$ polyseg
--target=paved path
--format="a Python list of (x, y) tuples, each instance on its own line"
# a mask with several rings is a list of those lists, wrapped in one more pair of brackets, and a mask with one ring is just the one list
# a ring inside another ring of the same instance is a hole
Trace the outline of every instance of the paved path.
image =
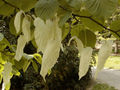
[[(108, 69), (104, 69), (100, 72), (99, 73), (97, 77), (97, 81), (103, 83), (105, 83), (116, 88), (116, 89), (120, 90), (120, 70), (114, 70)], [(93, 74), (94, 76), (95, 69), (93, 69)]]

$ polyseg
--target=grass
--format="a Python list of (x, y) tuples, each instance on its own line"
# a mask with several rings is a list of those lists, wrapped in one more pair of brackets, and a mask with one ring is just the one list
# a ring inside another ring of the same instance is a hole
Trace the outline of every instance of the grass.
[[(105, 68), (114, 69), (120, 69), (120, 56), (110, 56), (107, 60), (104, 66)], [(96, 60), (98, 58), (96, 55)]]
[(106, 84), (98, 84), (94, 86), (92, 90), (117, 90), (113, 87), (111, 87)]

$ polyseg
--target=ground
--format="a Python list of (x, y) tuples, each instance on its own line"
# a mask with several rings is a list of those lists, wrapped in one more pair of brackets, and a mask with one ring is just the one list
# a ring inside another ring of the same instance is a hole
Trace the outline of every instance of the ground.
[[(105, 83), (116, 88), (118, 90), (120, 90), (120, 70), (106, 69), (104, 69), (100, 72), (99, 73), (97, 77), (97, 82), (104, 83)], [(94, 76), (95, 70), (95, 68), (92, 69), (93, 73), (93, 77)]]

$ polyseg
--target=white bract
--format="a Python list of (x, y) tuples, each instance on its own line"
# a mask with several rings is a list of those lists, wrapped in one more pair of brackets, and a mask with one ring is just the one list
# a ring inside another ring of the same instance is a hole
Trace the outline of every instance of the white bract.
[(97, 75), (100, 70), (103, 69), (105, 63), (107, 59), (111, 54), (112, 50), (112, 43), (114, 42), (110, 41), (105, 41), (105, 43), (103, 43), (102, 47), (101, 47), (99, 52), (98, 55), (98, 61), (97, 68), (95, 76), (95, 79)]
[(21, 26), (22, 17), (23, 11), (19, 11), (16, 15), (15, 17), (14, 24), (17, 34), (18, 33), (20, 32)]
[(81, 50), (80, 57), (79, 72), (79, 79), (81, 79), (85, 74), (86, 76), (86, 74), (88, 71), (91, 59), (92, 51), (93, 51), (92, 48), (88, 47), (86, 48), (84, 48)]

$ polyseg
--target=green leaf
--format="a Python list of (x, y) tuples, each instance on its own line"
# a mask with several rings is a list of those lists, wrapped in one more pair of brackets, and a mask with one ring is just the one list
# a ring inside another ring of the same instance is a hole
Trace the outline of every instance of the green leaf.
[(15, 59), (14, 63), (15, 62), (13, 66), (15, 68), (18, 70), (22, 69), (26, 60), (23, 56), (20, 61), (16, 61)]
[(57, 0), (39, 0), (35, 6), (35, 12), (37, 16), (44, 20), (54, 17), (56, 12), (57, 12), (58, 7), (58, 3)]
[[(90, 30), (95, 32), (96, 31), (102, 31), (103, 29), (103, 27), (102, 27), (98, 24), (92, 20), (88, 18), (82, 18), (80, 19), (85, 26), (90, 29)], [(93, 19), (101, 24), (105, 24), (104, 23), (100, 23), (102, 22), (96, 18), (93, 18)]]
[(82, 2), (82, 0), (69, 0), (68, 3), (69, 5), (77, 10), (80, 10)]
[(4, 38), (4, 36), (1, 32), (0, 34), (0, 40), (1, 42)]
[(33, 56), (38, 63), (41, 64), (42, 62), (42, 58), (40, 54), (35, 53)]
[(102, 17), (103, 18), (111, 16), (112, 14), (115, 10), (118, 4), (118, 0), (85, 0), (86, 7), (91, 14), (96, 16), (97, 17)]
[[(115, 31), (120, 31), (120, 20), (116, 20), (112, 22), (110, 26), (111, 29)], [(120, 38), (120, 37), (119, 37), (115, 34), (113, 33), (114, 36), (118, 38)], [(120, 35), (120, 32), (117, 33)]]
[[(81, 54), (80, 58), (79, 71), (79, 79), (80, 79), (84, 76), (85, 76), (88, 71), (91, 60), (92, 50), (93, 52), (92, 48), (88, 47), (87, 48), (83, 48), (81, 51), (80, 56)], [(87, 55), (86, 56), (86, 54), (87, 54)]]
[(28, 68), (31, 62), (27, 60), (25, 60), (23, 67), (23, 71), (25, 72)]
[(69, 29), (66, 29), (66, 25), (65, 24), (62, 28), (62, 40), (64, 40), (68, 34), (69, 33)]
[(0, 43), (0, 51), (4, 51), (4, 49), (8, 46), (10, 46), (10, 44), (6, 38), (3, 38), (3, 40), (1, 35), (2, 42), (1, 40)]
[(60, 18), (59, 22), (59, 26), (62, 27), (63, 27), (63, 26), (70, 17), (71, 17), (72, 13), (70, 12), (65, 12)]
[(81, 30), (79, 34), (79, 37), (78, 37), (82, 42), (85, 47), (88, 47), (86, 46), (91, 47), (95, 47), (96, 41), (96, 35), (92, 32), (88, 30)]
[(11, 19), (9, 24), (10, 32), (10, 33), (16, 36), (17, 36), (17, 34), (14, 24), (14, 19), (16, 17), (14, 17), (12, 18)]
[(38, 72), (38, 67), (35, 61), (32, 60), (32, 65), (35, 71)]
[(3, 82), (6, 89), (7, 90), (9, 90), (10, 86), (10, 82), (12, 69), (12, 64), (8, 62), (8, 64), (7, 62), (4, 66), (3, 77)]
[(97, 76), (99, 71), (102, 70), (107, 59), (111, 54), (112, 52), (112, 46), (113, 42), (111, 41), (105, 41), (102, 45), (102, 46), (99, 51), (98, 56), (98, 60), (97, 67), (95, 75), (95, 79)]
[(33, 8), (37, 1), (38, 0), (6, 0), (7, 2), (11, 4), (24, 11), (28, 11)]
[(14, 25), (17, 33), (19, 33), (21, 29), (22, 16), (23, 12), (24, 11), (19, 11), (16, 15), (14, 21)]
[(11, 15), (14, 11), (14, 8), (5, 3), (1, 0), (0, 1), (0, 14), (3, 15), (7, 16)]
[(76, 36), (79, 37), (79, 35), (80, 31), (84, 29), (84, 25), (79, 23), (78, 21), (78, 24), (73, 26), (72, 25), (71, 34), (72, 36)]

